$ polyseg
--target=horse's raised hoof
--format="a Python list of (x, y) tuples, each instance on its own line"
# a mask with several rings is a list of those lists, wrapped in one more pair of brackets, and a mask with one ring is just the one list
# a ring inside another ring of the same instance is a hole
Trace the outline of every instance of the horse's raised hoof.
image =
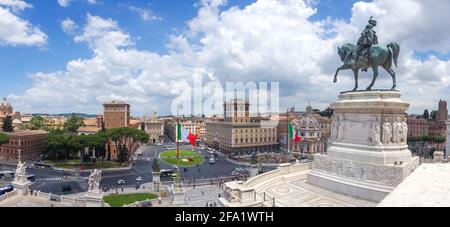
[(337, 78), (334, 78), (333, 83), (337, 83)]

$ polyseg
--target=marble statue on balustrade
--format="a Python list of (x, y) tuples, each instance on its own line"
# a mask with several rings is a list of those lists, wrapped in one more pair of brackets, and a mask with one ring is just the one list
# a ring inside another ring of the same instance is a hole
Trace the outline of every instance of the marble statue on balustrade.
[(96, 193), (100, 193), (100, 186), (102, 171), (97, 169), (95, 169), (91, 174), (89, 177), (88, 184), (88, 191), (91, 192)]
[(19, 161), (19, 162), (16, 169), (14, 182), (18, 182), (23, 183), (29, 181), (27, 180), (26, 167), (26, 163)]

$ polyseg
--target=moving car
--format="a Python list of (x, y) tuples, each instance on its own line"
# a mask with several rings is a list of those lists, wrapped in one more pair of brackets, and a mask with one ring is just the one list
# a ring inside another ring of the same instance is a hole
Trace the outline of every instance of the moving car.
[(143, 180), (142, 177), (139, 177), (135, 180), (139, 182)]
[(119, 185), (124, 185), (125, 184), (125, 180), (120, 180), (116, 183)]
[(214, 157), (211, 157), (209, 161), (209, 162), (212, 166), (213, 163), (214, 165), (216, 161)]
[(8, 185), (8, 186), (0, 188), (0, 196), (10, 192), (14, 190), (14, 187), (12, 185)]

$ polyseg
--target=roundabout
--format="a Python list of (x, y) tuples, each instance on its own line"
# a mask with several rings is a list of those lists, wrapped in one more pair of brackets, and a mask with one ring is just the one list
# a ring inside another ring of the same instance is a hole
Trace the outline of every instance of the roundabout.
[(177, 159), (177, 151), (175, 150), (169, 150), (161, 153), (159, 159), (168, 164), (175, 165), (179, 167), (191, 167), (203, 164), (205, 162), (205, 158), (197, 153), (193, 151), (181, 150), (180, 151), (179, 159)]

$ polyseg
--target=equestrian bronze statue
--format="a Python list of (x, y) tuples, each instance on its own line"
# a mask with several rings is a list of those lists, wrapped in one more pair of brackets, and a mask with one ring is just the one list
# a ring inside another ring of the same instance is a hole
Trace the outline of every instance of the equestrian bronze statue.
[(400, 46), (396, 42), (392, 42), (386, 45), (379, 45), (376, 33), (373, 29), (378, 23), (370, 17), (369, 25), (367, 25), (356, 45), (349, 43), (341, 47), (338, 47), (338, 53), (341, 59), (344, 64), (338, 68), (334, 76), (334, 83), (336, 83), (338, 74), (341, 70), (352, 70), (355, 78), (355, 87), (352, 91), (356, 91), (358, 88), (359, 70), (367, 71), (368, 67), (374, 71), (373, 80), (367, 90), (371, 90), (375, 83), (379, 74), (378, 68), (381, 66), (392, 76), (393, 82), (392, 90), (395, 90), (396, 86), (396, 74), (392, 68), (394, 64), (397, 68), (398, 59), (400, 52)]

